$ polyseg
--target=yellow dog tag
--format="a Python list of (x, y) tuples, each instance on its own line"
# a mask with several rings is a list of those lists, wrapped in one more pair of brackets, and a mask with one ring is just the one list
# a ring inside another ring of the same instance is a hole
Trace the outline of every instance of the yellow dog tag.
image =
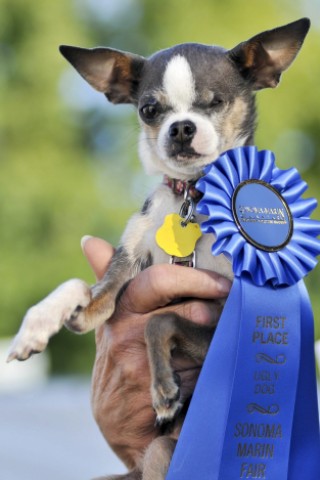
[(168, 255), (182, 258), (191, 255), (195, 248), (196, 243), (201, 236), (201, 231), (198, 224), (190, 222), (185, 225), (182, 224), (183, 220), (179, 214), (172, 213), (166, 216), (163, 225), (158, 230), (156, 234), (156, 241), (159, 247), (165, 251)]

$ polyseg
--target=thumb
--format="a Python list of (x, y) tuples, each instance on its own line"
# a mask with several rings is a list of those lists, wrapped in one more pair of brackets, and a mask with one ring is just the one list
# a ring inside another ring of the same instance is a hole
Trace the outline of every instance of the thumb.
[(112, 245), (104, 240), (96, 237), (86, 235), (81, 240), (81, 246), (82, 250), (88, 261), (93, 271), (96, 276), (97, 280), (101, 280), (108, 268), (114, 253), (114, 249)]

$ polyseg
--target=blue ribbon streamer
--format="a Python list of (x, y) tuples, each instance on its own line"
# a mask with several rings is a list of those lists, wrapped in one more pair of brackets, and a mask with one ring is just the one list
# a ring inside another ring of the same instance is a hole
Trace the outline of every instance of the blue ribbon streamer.
[(292, 432), (288, 480), (301, 480), (302, 476), (307, 479), (314, 480), (319, 479), (320, 464), (319, 417), (317, 395), (316, 375), (314, 357), (314, 320), (308, 293), (303, 281), (300, 281), (298, 285), (300, 292), (301, 324), (300, 322), (301, 336), (300, 364)]
[[(273, 480), (297, 480), (303, 478), (310, 480), (319, 480), (320, 464), (320, 450), (317, 401), (313, 349), (313, 319), (309, 301), (303, 283), (279, 289), (268, 287), (261, 296), (261, 287), (253, 286), (249, 280), (235, 279), (234, 283), (199, 378), (197, 385), (171, 464), (167, 480), (233, 480), (244, 478), (263, 478)], [(285, 317), (283, 329), (279, 322), (279, 329), (256, 328), (257, 312), (267, 312), (269, 317)], [(286, 334), (285, 343), (267, 344), (252, 341), (254, 332), (264, 334), (264, 342), (268, 331)], [(300, 310), (304, 320), (300, 338)], [(263, 388), (270, 393), (257, 393)], [(299, 356), (300, 349), (307, 354)], [(276, 393), (271, 393), (273, 387)]]
[[(196, 185), (205, 195), (197, 208), (199, 212), (208, 216), (202, 227), (204, 233), (213, 233), (216, 238), (212, 251), (214, 255), (224, 253), (232, 259), (235, 279), (200, 375), (167, 476), (167, 480), (235, 480), (245, 478), (261, 478), (269, 480), (320, 480), (320, 442), (314, 354), (313, 316), (307, 292), (301, 279), (316, 265), (316, 257), (320, 252), (320, 243), (317, 237), (320, 232), (320, 223), (308, 218), (317, 203), (312, 199), (300, 199), (307, 186), (295, 169), (283, 171), (275, 166), (272, 152), (258, 152), (255, 147), (244, 147), (229, 151), (206, 169), (206, 174)], [(258, 250), (244, 238), (235, 222), (231, 206), (233, 194), (239, 183), (253, 179), (266, 182), (279, 192), (289, 206), (293, 219), (293, 232), (289, 243), (276, 252)]]

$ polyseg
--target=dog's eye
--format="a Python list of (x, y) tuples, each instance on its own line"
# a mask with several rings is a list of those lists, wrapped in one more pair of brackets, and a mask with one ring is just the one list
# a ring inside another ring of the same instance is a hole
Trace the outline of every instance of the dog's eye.
[(222, 105), (223, 102), (221, 98), (217, 97), (214, 97), (212, 101), (210, 103), (210, 107), (212, 108)]
[(143, 120), (147, 121), (151, 121), (155, 119), (158, 115), (160, 112), (159, 104), (157, 103), (151, 103), (143, 106), (140, 110), (140, 114)]

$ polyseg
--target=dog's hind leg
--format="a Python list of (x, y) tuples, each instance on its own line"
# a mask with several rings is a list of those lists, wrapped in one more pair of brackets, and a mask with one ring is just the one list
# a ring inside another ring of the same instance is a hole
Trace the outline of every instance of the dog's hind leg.
[(174, 350), (193, 359), (202, 364), (208, 349), (215, 327), (204, 325), (200, 325), (185, 319), (174, 313), (165, 313), (160, 315), (156, 315), (151, 318), (146, 326), (145, 335), (150, 366), (151, 374), (151, 391), (153, 406), (157, 415), (157, 423), (160, 424), (172, 421), (174, 417), (178, 414), (182, 406), (179, 400), (180, 394), (179, 384), (180, 380), (179, 376), (173, 371), (171, 364), (171, 357)]
[(142, 471), (137, 468), (126, 474), (101, 477), (92, 480), (164, 480), (167, 473), (174, 449), (176, 445), (176, 440), (166, 436), (162, 436), (153, 440), (146, 450), (142, 464)]
[(142, 474), (140, 470), (139, 469), (135, 469), (126, 474), (114, 475), (107, 476), (95, 478), (91, 480), (143, 480)]
[(167, 436), (161, 436), (152, 441), (152, 442), (147, 449), (143, 461), (143, 471), (142, 480), (164, 480), (166, 476), (169, 466), (176, 444), (176, 440)]

